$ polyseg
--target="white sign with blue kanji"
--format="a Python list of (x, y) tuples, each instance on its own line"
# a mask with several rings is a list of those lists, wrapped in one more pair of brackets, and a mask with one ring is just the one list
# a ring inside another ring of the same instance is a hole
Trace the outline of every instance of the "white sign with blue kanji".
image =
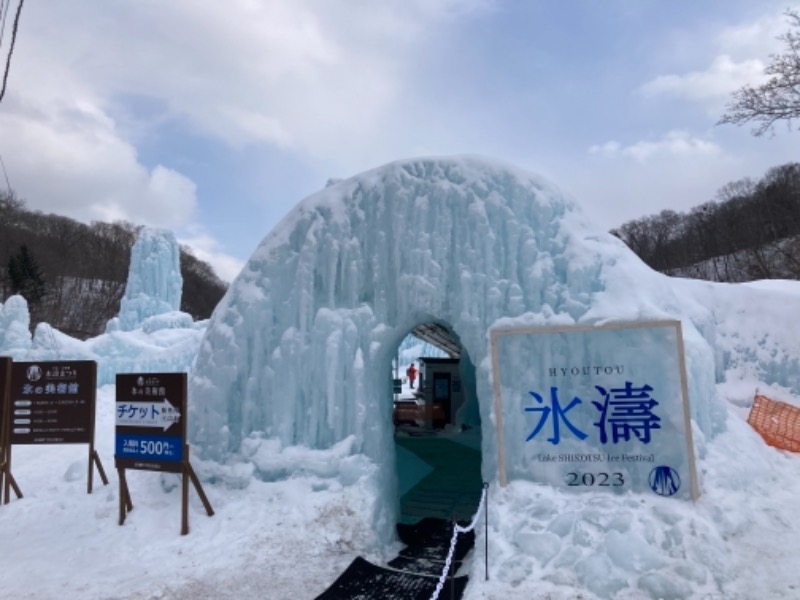
[(519, 477), (573, 490), (634, 491), (681, 498), (696, 498), (698, 494), (690, 421), (681, 329), (678, 320), (647, 323), (493, 330), (491, 334), (500, 483)]

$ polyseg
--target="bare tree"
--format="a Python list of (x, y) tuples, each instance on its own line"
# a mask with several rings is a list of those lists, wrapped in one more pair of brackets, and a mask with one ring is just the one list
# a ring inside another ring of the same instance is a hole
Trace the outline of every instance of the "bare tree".
[(758, 124), (752, 131), (753, 135), (760, 136), (767, 132), (772, 132), (776, 122), (783, 121), (791, 128), (792, 120), (800, 117), (800, 13), (796, 10), (788, 10), (785, 14), (789, 21), (790, 30), (777, 38), (785, 43), (786, 49), (783, 53), (770, 55), (771, 62), (763, 72), (770, 77), (768, 81), (756, 87), (747, 84), (732, 94), (732, 100), (727, 107), (727, 111), (717, 124), (731, 123), (740, 126), (748, 122), (754, 122)]

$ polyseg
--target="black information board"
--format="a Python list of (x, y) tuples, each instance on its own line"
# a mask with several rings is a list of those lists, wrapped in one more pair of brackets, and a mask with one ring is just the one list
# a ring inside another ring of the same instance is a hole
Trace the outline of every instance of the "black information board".
[(12, 362), (10, 366), (10, 382), (5, 415), (5, 447), (3, 461), (6, 479), (4, 486), (4, 503), (9, 502), (9, 484), (21, 499), (22, 494), (10, 474), (11, 450), (13, 445), (54, 444), (88, 444), (89, 460), (87, 478), (87, 492), (91, 493), (93, 485), (93, 466), (97, 467), (104, 484), (109, 484), (94, 444), (97, 379), (97, 362), (88, 360), (64, 360), (58, 361)]
[(12, 369), (10, 407), (10, 442), (14, 445), (36, 444), (93, 443), (96, 394), (96, 363), (92, 361), (43, 361), (39, 362), (13, 362)]

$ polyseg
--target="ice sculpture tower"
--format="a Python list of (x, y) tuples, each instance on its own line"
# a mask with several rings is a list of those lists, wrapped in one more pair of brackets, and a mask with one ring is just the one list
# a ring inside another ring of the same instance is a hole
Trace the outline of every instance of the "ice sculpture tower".
[(140, 233), (132, 249), (131, 259), (125, 294), (121, 301), (119, 317), (109, 323), (108, 329), (112, 330), (117, 327), (123, 331), (130, 331), (142, 327), (144, 321), (150, 317), (180, 310), (183, 281), (180, 270), (180, 249), (172, 231), (154, 228), (143, 228)]

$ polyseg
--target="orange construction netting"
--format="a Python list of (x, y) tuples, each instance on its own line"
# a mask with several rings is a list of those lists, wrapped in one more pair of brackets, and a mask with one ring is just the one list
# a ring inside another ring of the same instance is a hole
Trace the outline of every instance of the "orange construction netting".
[(756, 395), (747, 421), (762, 437), (768, 445), (778, 448), (795, 452), (800, 452), (800, 408), (783, 402), (773, 400), (763, 395)]

